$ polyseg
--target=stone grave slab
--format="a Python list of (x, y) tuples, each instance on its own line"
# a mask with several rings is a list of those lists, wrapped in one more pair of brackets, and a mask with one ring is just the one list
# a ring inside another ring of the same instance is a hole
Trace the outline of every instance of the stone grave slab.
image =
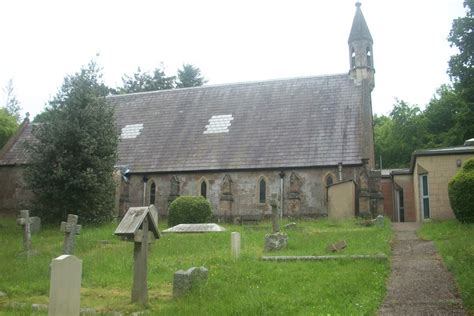
[(163, 231), (163, 233), (196, 233), (217, 232), (222, 232), (226, 230), (225, 228), (221, 226), (214, 223), (205, 223), (201, 224), (180, 224), (170, 228)]

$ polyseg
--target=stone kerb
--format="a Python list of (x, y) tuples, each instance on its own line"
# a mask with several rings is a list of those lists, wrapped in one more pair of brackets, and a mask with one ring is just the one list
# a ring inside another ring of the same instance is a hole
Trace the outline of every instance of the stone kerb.
[(51, 265), (51, 274), (49, 299), (48, 316), (80, 315), (80, 296), (82, 267), (82, 260), (72, 255), (62, 255), (52, 260)]

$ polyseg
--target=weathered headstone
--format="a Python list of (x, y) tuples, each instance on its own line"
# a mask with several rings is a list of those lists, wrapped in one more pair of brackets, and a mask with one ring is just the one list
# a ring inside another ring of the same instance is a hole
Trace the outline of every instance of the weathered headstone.
[(273, 197), (270, 202), (272, 209), (272, 229), (273, 233), (265, 235), (265, 243), (264, 250), (268, 252), (268, 251), (279, 250), (288, 247), (288, 235), (284, 233), (280, 232), (279, 222), (279, 218), (277, 210), (277, 202), (276, 197)]
[(24, 252), (28, 255), (30, 254), (32, 250), (31, 241), (31, 219), (29, 216), (29, 210), (22, 210), (21, 209), (19, 218), (17, 218), (17, 224), (23, 226), (23, 242)]
[(127, 212), (117, 228), (115, 234), (126, 240), (134, 242), (134, 255), (133, 282), (131, 298), (132, 302), (137, 302), (142, 304), (146, 304), (148, 300), (147, 275), (148, 244), (153, 242), (155, 238), (159, 238), (159, 233), (157, 225), (157, 217), (153, 214), (157, 214), (156, 209), (153, 205), (146, 207), (131, 207)]
[(296, 227), (296, 222), (293, 222), (289, 223), (285, 225), (284, 224), (284, 228), (288, 230), (293, 229), (297, 228)]
[(382, 215), (378, 215), (376, 218), (376, 223), (377, 227), (383, 227), (384, 225), (384, 217)]
[(78, 219), (78, 215), (68, 214), (67, 221), (68, 222), (61, 222), (60, 231), (65, 233), (65, 236), (63, 246), (63, 254), (74, 254), (75, 240), (76, 235), (80, 234), (81, 226), (82, 225), (77, 225)]
[(30, 217), (31, 224), (30, 225), (31, 234), (34, 234), (40, 232), (41, 228), (41, 221), (40, 217), (34, 216), (36, 217)]
[(72, 255), (62, 255), (57, 258), (53, 259), (51, 265), (51, 274), (49, 299), (48, 316), (79, 315), (80, 313), (80, 292), (81, 286), (82, 260)]
[(236, 232), (232, 232), (231, 235), (231, 252), (233, 257), (237, 258), (240, 256), (241, 242), (240, 233)]
[(272, 210), (272, 223), (273, 233), (277, 233), (280, 231), (279, 222), (279, 217), (277, 209), (277, 204), (276, 197), (273, 197), (270, 202)]
[(178, 270), (174, 275), (173, 282), (173, 297), (175, 298), (180, 296), (191, 290), (192, 287), (201, 282), (207, 279), (208, 275), (208, 270), (204, 267), (192, 267), (186, 271), (182, 270)]
[(336, 252), (345, 249), (347, 246), (347, 244), (345, 240), (341, 240), (343, 241), (339, 241), (333, 244), (328, 245), (326, 249), (329, 252)]

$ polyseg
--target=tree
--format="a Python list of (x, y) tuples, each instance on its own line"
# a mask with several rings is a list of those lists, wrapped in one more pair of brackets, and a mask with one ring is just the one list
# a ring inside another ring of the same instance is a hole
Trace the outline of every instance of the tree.
[(11, 115), (8, 112), (5, 108), (0, 108), (0, 148), (1, 150), (6, 143), (7, 143), (10, 138), (15, 132), (18, 126), (18, 125), (15, 118)]
[(114, 204), (114, 196), (115, 188), (112, 176), (117, 155), (118, 136), (114, 124), (113, 109), (104, 98), (110, 91), (102, 82), (100, 70), (94, 61), (77, 73), (66, 77), (62, 86), (48, 106), (48, 114), (41, 124), (35, 125), (32, 132), (37, 141), (29, 145), (31, 161), (26, 171), (26, 179), (29, 186), (35, 194), (36, 202), (33, 210), (47, 221), (57, 222), (65, 218), (67, 213), (79, 214), (81, 220), (87, 222), (101, 222), (110, 219)]
[(163, 70), (159, 68), (155, 68), (152, 72), (142, 72), (139, 67), (136, 72), (130, 76), (125, 74), (122, 78), (123, 86), (116, 89), (115, 93), (122, 94), (140, 92), (160, 90), (171, 89), (175, 87), (175, 81), (176, 77), (172, 76), (170, 77), (165, 74)]
[(201, 86), (208, 81), (201, 75), (201, 73), (200, 69), (190, 64), (183, 64), (182, 69), (178, 69), (178, 80), (176, 84), (177, 88), (194, 87)]
[(8, 113), (9, 114), (14, 117), (17, 123), (20, 123), (21, 117), (20, 119), (20, 114), (21, 108), (14, 92), (13, 80), (9, 79), (5, 88), (4, 87), (4, 91), (6, 95), (6, 99), (5, 108)]

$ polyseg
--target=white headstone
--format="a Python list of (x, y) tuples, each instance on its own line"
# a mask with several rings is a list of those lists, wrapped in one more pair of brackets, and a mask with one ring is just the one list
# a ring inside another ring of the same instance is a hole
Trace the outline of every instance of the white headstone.
[(50, 292), (49, 297), (48, 316), (79, 315), (80, 313), (80, 292), (81, 286), (82, 260), (72, 255), (62, 255), (52, 260), (51, 267)]
[(238, 258), (240, 255), (241, 242), (240, 233), (236, 232), (232, 232), (231, 235), (231, 248), (232, 256), (236, 258)]

